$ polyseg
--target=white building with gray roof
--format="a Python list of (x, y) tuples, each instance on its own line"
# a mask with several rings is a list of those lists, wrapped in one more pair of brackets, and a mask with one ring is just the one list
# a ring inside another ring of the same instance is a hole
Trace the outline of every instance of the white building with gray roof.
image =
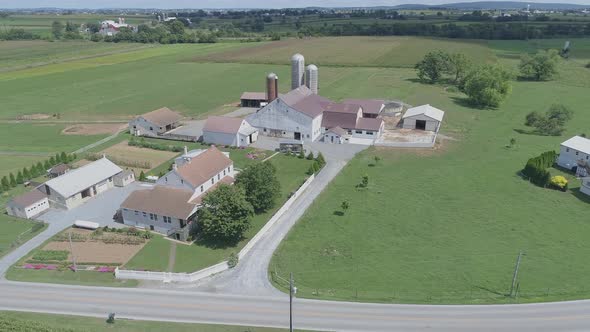
[(105, 157), (104, 157), (86, 165), (70, 171), (63, 175), (48, 181), (40, 188), (47, 196), (51, 205), (54, 207), (65, 209), (71, 209), (84, 203), (93, 197), (101, 193), (106, 191), (114, 186), (113, 178), (124, 171), (120, 168)]

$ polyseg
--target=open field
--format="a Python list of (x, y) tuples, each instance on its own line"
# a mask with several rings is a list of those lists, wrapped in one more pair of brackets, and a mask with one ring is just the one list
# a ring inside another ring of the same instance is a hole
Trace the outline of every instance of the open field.
[(97, 318), (73, 316), (32, 313), (2, 311), (0, 314), (0, 326), (6, 327), (9, 330), (22, 331), (37, 331), (68, 332), (99, 331), (135, 332), (152, 331), (198, 332), (274, 332), (287, 331), (284, 329), (218, 325), (198, 324), (174, 323), (154, 322), (120, 319), (116, 319), (115, 324), (106, 324), (106, 312), (104, 318)]
[(46, 226), (42, 227), (35, 232), (33, 227), (37, 222), (16, 218), (9, 216), (4, 213), (4, 206), (2, 203), (2, 210), (0, 216), (0, 229), (3, 229), (0, 233), (0, 257), (6, 254), (14, 248), (13, 245), (17, 246), (25, 242), (46, 228)]
[[(264, 225), (288, 198), (290, 193), (297, 189), (305, 180), (305, 173), (309, 167), (310, 161), (289, 156), (278, 155), (269, 160), (279, 169), (278, 174), (281, 185), (281, 196), (275, 208), (265, 213), (257, 215), (251, 220), (251, 228), (247, 231), (243, 240), (233, 247), (214, 248), (202, 243), (197, 243), (189, 246), (180, 244), (176, 245), (176, 260), (172, 264), (174, 272), (193, 272), (224, 260), (233, 252), (237, 253)], [(169, 252), (172, 242), (156, 237), (147, 244), (125, 267), (131, 269), (140, 269), (164, 271), (169, 267)]]
[[(392, 77), (392, 86), (399, 84), (398, 96), (405, 100), (412, 99), (413, 87), (425, 92), (421, 99), (447, 111), (442, 131), (460, 141), (443, 143), (433, 151), (372, 149), (360, 154), (350, 163), (313, 205), (275, 254), (270, 270), (284, 277), (290, 272), (294, 273), (300, 296), (343, 300), (414, 303), (503, 303), (515, 301), (505, 295), (509, 292), (514, 265), (519, 251), (525, 252), (519, 273), (519, 301), (544, 301), (585, 298), (590, 296), (590, 290), (585, 283), (590, 270), (585, 262), (590, 251), (585, 243), (590, 231), (587, 216), (589, 199), (579, 194), (579, 181), (572, 181), (568, 193), (538, 188), (521, 179), (517, 174), (529, 158), (551, 149), (558, 150), (560, 142), (576, 134), (585, 133), (590, 116), (583, 98), (590, 87), (590, 72), (574, 61), (560, 64), (561, 74), (557, 80), (546, 82), (515, 82), (513, 93), (498, 110), (479, 110), (465, 107), (460, 95), (446, 94), (440, 86), (415, 85), (407, 80), (400, 82)], [(514, 129), (522, 129), (525, 115), (532, 110), (544, 111), (551, 103), (562, 103), (572, 108), (576, 114), (561, 138), (519, 134)], [(368, 190), (355, 189), (364, 173), (371, 179)], [(340, 205), (343, 200), (349, 200), (351, 208), (340, 216)], [(516, 148), (506, 149), (510, 138), (516, 138)], [(502, 63), (514, 67), (518, 62), (503, 58)], [(372, 168), (375, 154), (383, 159)], [(438, 94), (430, 92), (430, 88), (438, 89)], [(398, 77), (403, 79), (403, 70)]]
[(398, 67), (413, 67), (417, 60), (424, 56), (430, 49), (440, 49), (454, 52), (459, 51), (464, 52), (469, 56), (483, 61), (492, 60), (492, 55), (485, 42), (464, 40), (447, 40), (407, 37), (328, 37), (330, 38), (290, 39), (238, 50), (232, 50), (218, 54), (212, 54), (195, 58), (195, 61), (229, 62), (267, 64), (289, 64), (291, 56), (296, 53), (301, 53), (305, 55), (307, 63), (313, 63), (318, 65), (343, 66)]

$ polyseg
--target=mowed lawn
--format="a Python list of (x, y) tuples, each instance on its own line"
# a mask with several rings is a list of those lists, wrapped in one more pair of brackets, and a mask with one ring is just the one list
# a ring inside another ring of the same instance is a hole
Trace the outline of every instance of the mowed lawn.
[(417, 60), (424, 56), (429, 50), (438, 49), (454, 52), (463, 52), (471, 57), (486, 60), (492, 60), (492, 51), (481, 41), (436, 39), (432, 38), (408, 37), (330, 37), (303, 39), (288, 39), (271, 43), (265, 43), (257, 46), (196, 57), (194, 61), (232, 62), (266, 64), (289, 64), (291, 56), (296, 53), (304, 54), (307, 63), (329, 66), (358, 66), (381, 67), (413, 67)]
[(106, 313), (104, 319), (91, 317), (72, 316), (32, 313), (2, 311), (0, 314), (0, 325), (9, 330), (18, 331), (22, 330), (27, 331), (77, 332), (88, 331), (108, 331), (131, 332), (156, 331), (197, 332), (273, 332), (286, 331), (287, 329), (236, 326), (204, 324), (173, 323), (167, 322), (146, 321), (119, 319), (113, 324), (106, 323)]
[[(293, 156), (287, 156), (280, 154), (269, 160), (277, 167), (278, 177), (281, 184), (281, 195), (274, 209), (262, 214), (257, 215), (252, 219), (250, 228), (245, 234), (244, 238), (236, 246), (216, 248), (197, 242), (192, 245), (176, 244), (176, 258), (172, 266), (174, 272), (193, 272), (220, 262), (228, 258), (230, 254), (239, 252), (247, 243), (264, 225), (289, 197), (290, 193), (296, 190), (306, 179), (306, 172), (311, 162), (305, 159), (299, 159)], [(134, 257), (124, 267), (131, 269), (140, 269), (164, 271), (169, 267), (169, 255), (171, 242), (160, 237), (156, 237), (152, 240)]]
[[(28, 240), (42, 230), (40, 229), (33, 233), (33, 227), (37, 222), (12, 217), (2, 213), (0, 216), (0, 229), (3, 229), (0, 233), (0, 257), (1, 257)], [(4, 204), (0, 205), (4, 210)]]
[(97, 141), (108, 135), (65, 135), (61, 132), (69, 125), (56, 123), (35, 123), (27, 122), (25, 123), (0, 123), (0, 151), (17, 153), (20, 152), (26, 152), (30, 153), (37, 152), (41, 154), (61, 152), (72, 152), (82, 147)]
[[(560, 142), (576, 134), (587, 133), (590, 115), (587, 111), (590, 72), (578, 60), (560, 64), (561, 74), (557, 80), (548, 82), (514, 82), (514, 92), (498, 110), (481, 110), (464, 107), (462, 96), (448, 94), (440, 87), (423, 85), (419, 89), (425, 92), (422, 97), (413, 95), (415, 84), (392, 80), (391, 86), (400, 97), (432, 104), (446, 111), (443, 133), (458, 138), (456, 142), (446, 141), (434, 151), (371, 149), (358, 155), (321, 195), (276, 252), (269, 271), (284, 278), (293, 271), (300, 297), (363, 301), (417, 303), (503, 303), (516, 301), (505, 296), (509, 292), (516, 259), (520, 250), (525, 253), (519, 271), (519, 301), (544, 301), (586, 298), (590, 293), (587, 283), (590, 274), (588, 238), (590, 234), (589, 200), (578, 193), (579, 181), (572, 182), (567, 193), (535, 187), (516, 175), (529, 158), (551, 149), (558, 150)], [(523, 129), (524, 116), (531, 111), (544, 111), (553, 103), (564, 103), (576, 112), (563, 137), (546, 137), (518, 134), (514, 129)], [(369, 176), (369, 188), (361, 191), (355, 188), (365, 173)], [(342, 200), (350, 201), (350, 210), (339, 216)], [(517, 141), (515, 149), (506, 148), (512, 137)], [(517, 61), (502, 60), (504, 64), (516, 67)], [(284, 283), (275, 277), (276, 285), (284, 289)], [(383, 158), (373, 168), (374, 156)]]

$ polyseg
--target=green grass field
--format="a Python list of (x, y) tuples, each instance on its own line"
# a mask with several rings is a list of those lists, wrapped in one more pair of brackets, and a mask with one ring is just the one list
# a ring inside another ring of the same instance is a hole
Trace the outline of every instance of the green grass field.
[[(270, 270), (284, 278), (290, 272), (294, 273), (300, 297), (363, 301), (419, 303), (507, 303), (515, 300), (507, 298), (516, 257), (521, 249), (525, 252), (519, 273), (520, 301), (543, 301), (586, 298), (590, 291), (585, 285), (590, 269), (585, 262), (590, 251), (586, 244), (590, 229), (587, 219), (588, 199), (578, 194), (579, 181), (573, 180), (568, 193), (538, 188), (521, 179), (517, 174), (528, 158), (550, 149), (559, 150), (559, 143), (573, 135), (587, 132), (586, 124), (590, 119), (583, 97), (590, 86), (590, 71), (574, 60), (560, 64), (561, 75), (553, 82), (514, 82), (514, 92), (498, 110), (478, 110), (465, 107), (461, 96), (444, 93), (442, 87), (408, 83), (402, 70), (390, 85), (405, 87), (396, 91), (397, 97), (415, 102), (414, 87), (424, 93), (417, 97), (446, 111), (442, 132), (460, 140), (445, 143), (434, 151), (371, 149), (357, 156), (343, 171), (313, 205), (275, 254)], [(543, 111), (552, 103), (563, 103), (575, 110), (575, 118), (570, 122), (563, 137), (546, 137), (518, 134), (514, 129), (522, 129), (525, 115), (532, 110)], [(364, 173), (370, 177), (370, 188), (364, 192), (355, 188)], [(348, 200), (352, 207), (342, 216), (338, 215), (342, 200)], [(512, 137), (518, 142), (513, 150), (505, 148)], [(376, 154), (384, 159), (374, 167), (370, 167)], [(518, 62), (504, 59), (503, 64), (515, 66)], [(278, 286), (284, 286), (278, 277), (274, 279)]]
[(106, 323), (106, 315), (104, 319), (87, 317), (18, 312), (2, 311), (0, 314), (0, 326), (4, 327), (8, 330), (17, 331), (40, 331), (63, 332), (102, 331), (134, 332), (153, 331), (201, 332), (242, 332), (246, 331), (255, 332), (274, 332), (285, 331), (285, 329), (233, 326), (202, 324), (172, 323), (140, 321), (136, 320), (116, 319), (115, 324), (110, 324)]
[(44, 227), (33, 233), (33, 227), (37, 222), (12, 217), (5, 214), (3, 210), (0, 216), (0, 228), (2, 231), (0, 234), (0, 258), (19, 245), (27, 241), (46, 228)]
[[(243, 239), (234, 247), (214, 248), (198, 243), (189, 246), (180, 244), (176, 245), (176, 259), (173, 265), (173, 272), (193, 272), (227, 259), (232, 252), (237, 253), (264, 225), (288, 198), (290, 193), (297, 189), (305, 179), (305, 173), (309, 167), (310, 161), (290, 156), (278, 155), (269, 160), (279, 169), (278, 175), (281, 186), (281, 196), (275, 208), (265, 213), (257, 215), (251, 220), (251, 227), (246, 233)], [(135, 256), (124, 267), (131, 269), (141, 269), (163, 271), (167, 269), (169, 262), (170, 241), (157, 237), (152, 240)]]

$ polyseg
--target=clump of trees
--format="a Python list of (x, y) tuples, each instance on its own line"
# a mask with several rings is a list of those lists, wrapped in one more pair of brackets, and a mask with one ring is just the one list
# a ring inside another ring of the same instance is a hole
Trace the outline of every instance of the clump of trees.
[(58, 21), (54, 21), (51, 26), (52, 35), (56, 39), (83, 39), (79, 32), (79, 26), (73, 23), (68, 21), (65, 26), (62, 22)]
[(459, 53), (449, 53), (438, 50), (430, 52), (419, 62), (415, 66), (419, 78), (422, 82), (435, 83), (445, 80), (449, 80), (468, 96), (470, 102), (474, 105), (480, 107), (498, 107), (510, 92), (512, 75), (509, 71), (498, 65), (486, 65), (474, 66), (470, 60), (463, 54)]
[[(91, 40), (97, 42), (103, 41), (108, 42), (127, 42), (150, 43), (170, 44), (183, 43), (217, 43), (217, 34), (210, 31), (199, 31), (195, 33), (187, 31), (182, 20), (175, 20), (168, 23), (154, 27), (144, 24), (139, 25), (136, 32), (129, 28), (122, 27), (116, 35), (104, 37), (97, 33), (95, 33), (91, 36)], [(95, 27), (90, 30), (92, 32)]]
[(480, 107), (498, 107), (511, 91), (511, 86), (510, 82), (512, 78), (512, 73), (499, 65), (482, 65), (471, 71), (465, 78), (463, 83), (462, 90), (468, 97), (470, 102), (474, 105)]
[(520, 74), (524, 78), (540, 81), (550, 80), (557, 72), (557, 65), (560, 57), (558, 51), (554, 50), (549, 50), (547, 51), (540, 51), (533, 56), (526, 54), (521, 57), (521, 61), (519, 66)]
[(565, 124), (573, 118), (573, 111), (564, 105), (558, 104), (554, 104), (543, 114), (534, 111), (526, 115), (525, 120), (525, 125), (531, 127), (535, 127), (534, 133), (541, 135), (552, 136), (560, 136), (565, 130)]
[(553, 166), (557, 157), (557, 153), (554, 151), (549, 151), (543, 153), (539, 156), (529, 159), (526, 164), (522, 172), (523, 176), (531, 182), (538, 186), (542, 187), (546, 187), (550, 184), (551, 176), (547, 168)]
[(237, 175), (235, 185), (243, 188), (246, 194), (246, 200), (251, 204), (255, 211), (259, 213), (267, 211), (276, 205), (276, 201), (280, 196), (281, 187), (277, 177), (277, 171), (275, 166), (269, 162), (261, 162), (248, 167)]

